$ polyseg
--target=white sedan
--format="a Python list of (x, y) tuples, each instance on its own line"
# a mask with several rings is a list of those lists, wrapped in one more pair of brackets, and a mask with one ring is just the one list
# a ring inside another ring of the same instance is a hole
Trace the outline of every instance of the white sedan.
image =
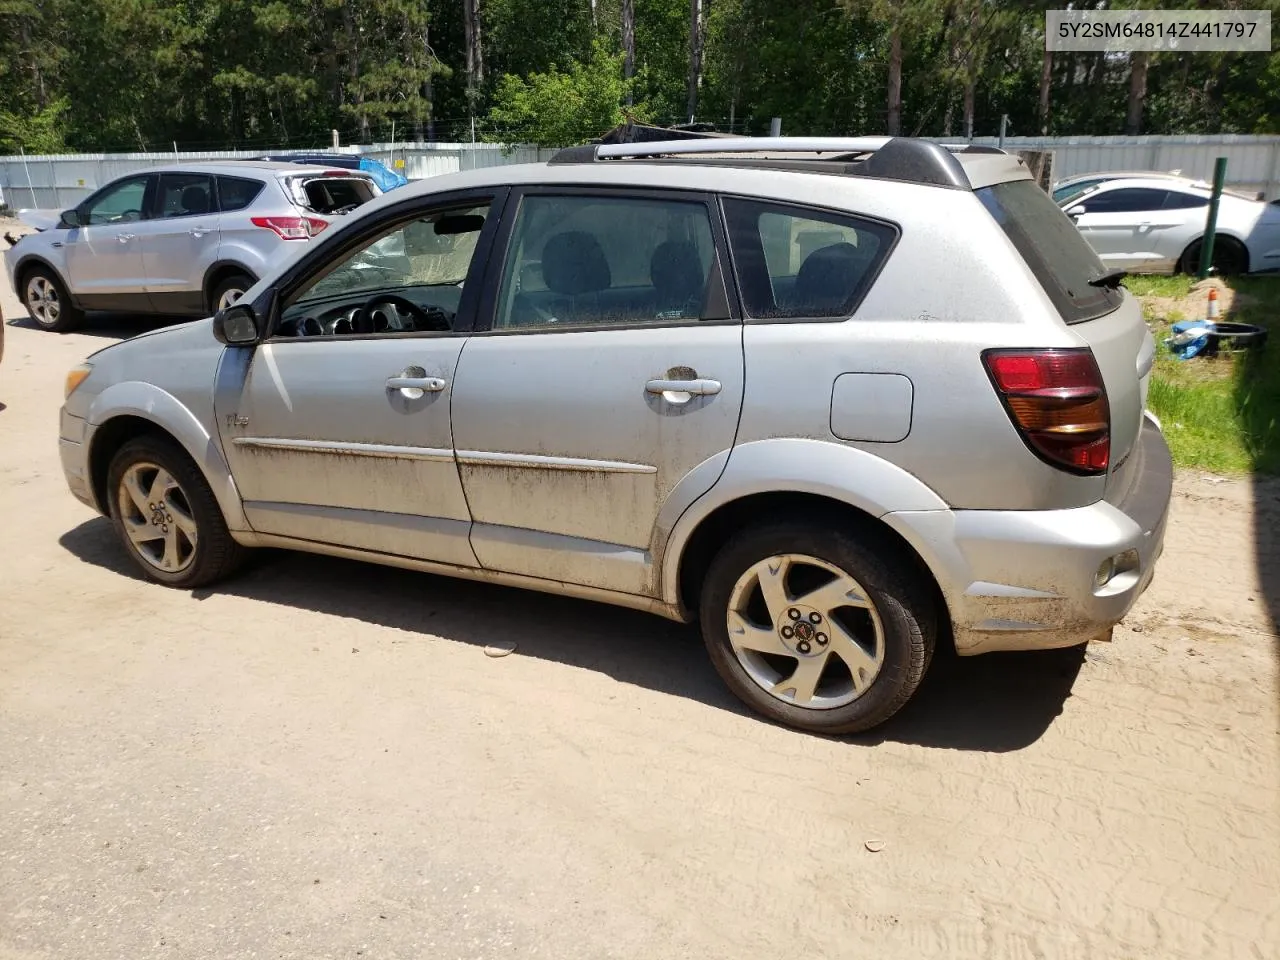
[[(1203, 182), (1159, 176), (1109, 180), (1063, 201), (1061, 206), (1109, 268), (1148, 273), (1197, 272), (1211, 191)], [(1239, 274), (1280, 268), (1280, 206), (1225, 191), (1220, 200), (1212, 262), (1217, 274)]]

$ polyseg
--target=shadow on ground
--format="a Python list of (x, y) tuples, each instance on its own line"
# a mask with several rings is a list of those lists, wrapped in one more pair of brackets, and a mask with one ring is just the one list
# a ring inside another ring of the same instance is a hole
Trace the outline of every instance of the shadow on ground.
[[(180, 318), (134, 315), (88, 313), (83, 324), (72, 332), (82, 335), (115, 339), (127, 339), (139, 334), (181, 323), (188, 322), (189, 318)], [(42, 329), (28, 317), (19, 317), (5, 322), (10, 326), (36, 330)]]
[[(601, 672), (617, 680), (753, 717), (725, 688), (711, 666), (695, 629), (641, 613), (567, 598), (319, 556), (281, 551), (263, 551), (242, 574), (210, 591), (193, 592), (194, 603), (215, 592), (357, 620), (384, 627), (428, 634), (467, 644), (516, 643), (518, 654)], [(858, 745), (894, 741), (932, 747), (995, 752), (1021, 749), (1038, 740), (1059, 713), (1083, 662), (1082, 648), (1033, 654), (998, 654), (965, 659), (941, 649), (916, 697), (897, 717), (873, 733), (848, 739)], [(63, 534), (59, 543), (80, 560), (140, 580), (105, 518), (94, 518)]]

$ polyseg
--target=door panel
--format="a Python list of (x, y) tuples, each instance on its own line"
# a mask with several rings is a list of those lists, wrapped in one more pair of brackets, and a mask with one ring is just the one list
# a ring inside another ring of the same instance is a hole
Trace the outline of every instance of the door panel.
[(110, 185), (79, 208), (82, 226), (69, 230), (65, 241), (68, 277), (72, 292), (84, 307), (91, 309), (147, 309), (146, 276), (137, 234), (144, 224), (152, 177), (144, 175), (124, 179)]
[[(449, 420), (450, 386), (464, 338), (446, 336), (439, 338), (396, 338), (361, 340), (279, 340), (257, 347), (240, 385), (219, 397), (218, 413), (228, 459), (253, 529), (262, 532), (450, 563), (477, 565), (467, 539), (470, 519), (454, 460)], [(408, 391), (387, 386), (387, 380), (415, 367), (425, 376), (444, 381), (439, 391)]]
[(137, 226), (137, 241), (142, 255), (147, 284), (146, 288), (154, 309), (160, 312), (190, 313), (204, 311), (203, 278), (216, 259), (219, 237), (219, 217), (216, 207), (212, 176), (195, 173), (165, 173), (159, 175), (151, 219)]
[[(472, 545), (483, 567), (636, 594), (652, 592), (652, 553), (656, 519), (667, 496), (695, 467), (733, 448), (743, 390), (741, 325), (728, 314), (715, 239), (720, 230), (701, 198), (677, 195), (617, 197), (588, 192), (554, 195), (528, 191), (518, 202), (500, 289), (492, 306), (492, 331), (473, 337), (461, 357), (454, 390), (453, 424), (459, 467), (473, 518)], [(720, 475), (710, 471), (700, 494)]]
[[(456, 195), (457, 199), (427, 197), (407, 210), (403, 206), (352, 224), (356, 236), (333, 252), (304, 256), (280, 280), (281, 308), (269, 341), (253, 351), (230, 349), (220, 374), (216, 405), (225, 449), (251, 525), (260, 532), (470, 567), (479, 566), (468, 540), (470, 517), (454, 457), (450, 417), (456, 367), (475, 317), (479, 282), (501, 211), (491, 196)], [(397, 256), (378, 255), (390, 243)]]

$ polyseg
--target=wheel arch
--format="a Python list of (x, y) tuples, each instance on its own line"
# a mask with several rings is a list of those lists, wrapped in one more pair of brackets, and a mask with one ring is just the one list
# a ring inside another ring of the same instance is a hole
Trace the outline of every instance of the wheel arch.
[(237, 274), (242, 274), (249, 277), (255, 284), (259, 278), (257, 272), (238, 261), (224, 259), (215, 262), (206, 271), (202, 288), (205, 307), (212, 312), (214, 305), (212, 301), (212, 293), (219, 283), (231, 276)]
[[(1215, 228), (1214, 234), (1215, 244), (1224, 239), (1237, 245), (1244, 259), (1244, 273), (1248, 273), (1251, 267), (1251, 255), (1247, 241), (1232, 230)], [(1203, 233), (1189, 240), (1179, 255), (1177, 262), (1178, 267), (1181, 271), (1188, 254), (1196, 245), (1203, 243), (1204, 238)]]
[(72, 288), (63, 272), (46, 257), (38, 253), (28, 253), (19, 260), (13, 268), (14, 294), (25, 307), (25, 300), (23, 292), (28, 272), (35, 267), (42, 267), (53, 273), (61, 284), (72, 304), (79, 309), (80, 303), (79, 298)]
[(123, 444), (136, 437), (146, 435), (158, 436), (171, 440), (187, 453), (209, 484), (230, 530), (249, 530), (241, 500), (228, 466), (216, 440), (193, 414), (173, 396), (153, 385), (134, 381), (112, 385), (97, 396), (90, 409), (88, 432), (85, 439), (88, 457), (90, 488), (98, 509), (105, 514), (110, 510), (106, 488), (107, 472), (111, 459)]
[[(749, 443), (733, 450), (722, 477), (711, 490), (685, 509), (668, 537), (661, 572), (662, 600), (686, 615), (696, 610), (702, 577), (716, 552), (737, 530), (764, 517), (772, 518), (785, 514), (847, 526), (895, 551), (918, 571), (936, 605), (940, 622), (949, 628), (950, 610), (936, 575), (917, 549), (881, 518), (895, 510), (944, 510), (947, 504), (915, 476), (865, 450), (823, 441), (780, 439)], [(791, 472), (798, 464), (804, 472)]]

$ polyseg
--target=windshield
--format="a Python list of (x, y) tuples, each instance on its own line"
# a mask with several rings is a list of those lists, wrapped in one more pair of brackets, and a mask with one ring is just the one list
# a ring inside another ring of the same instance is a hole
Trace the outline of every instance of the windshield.
[(1110, 313), (1119, 306), (1123, 298), (1122, 290), (1104, 286), (1094, 286), (1089, 282), (1105, 275), (1107, 269), (1067, 216), (1033, 181), (1024, 180), (999, 184), (976, 191), (978, 197), (1010, 239), (1066, 322), (1077, 323)]

